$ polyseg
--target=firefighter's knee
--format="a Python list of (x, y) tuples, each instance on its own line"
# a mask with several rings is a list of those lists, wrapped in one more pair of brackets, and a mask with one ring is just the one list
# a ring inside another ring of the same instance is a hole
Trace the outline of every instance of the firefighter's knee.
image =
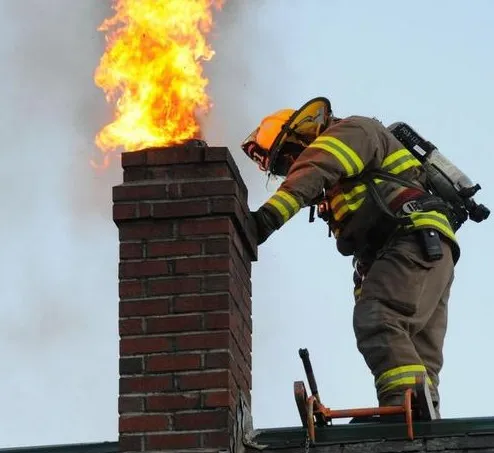
[(394, 325), (398, 322), (396, 316), (393, 316), (386, 304), (386, 303), (378, 299), (361, 299), (355, 304), (353, 319), (353, 328), (358, 342), (360, 342), (368, 340), (376, 335), (394, 329)]

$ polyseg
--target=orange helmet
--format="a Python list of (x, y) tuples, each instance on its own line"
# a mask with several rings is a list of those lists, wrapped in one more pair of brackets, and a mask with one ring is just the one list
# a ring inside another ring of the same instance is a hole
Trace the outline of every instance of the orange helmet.
[(289, 109), (279, 110), (265, 117), (260, 124), (242, 143), (242, 148), (249, 158), (256, 162), (263, 171), (269, 171), (274, 174), (280, 174), (281, 167), (279, 164), (282, 148), (289, 144), (297, 144), (300, 151), (307, 146), (319, 135), (320, 131), (328, 126), (331, 115), (331, 105), (329, 100), (323, 97), (317, 97), (307, 102), (299, 110)]

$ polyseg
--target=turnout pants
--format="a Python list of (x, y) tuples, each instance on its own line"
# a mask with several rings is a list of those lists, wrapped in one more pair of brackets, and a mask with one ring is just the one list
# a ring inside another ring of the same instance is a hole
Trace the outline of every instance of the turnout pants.
[(449, 295), (454, 276), (454, 265), (450, 246), (446, 240), (442, 239), (443, 256), (440, 260), (429, 262), (424, 259), (418, 237), (414, 232), (407, 235), (394, 238), (376, 257), (367, 269), (364, 277), (355, 279), (356, 287), (356, 302), (354, 310), (354, 329), (358, 348), (374, 376), (379, 406), (402, 404), (404, 390), (414, 385), (416, 375), (426, 372), (431, 390), (431, 394), (439, 416), (439, 374), (443, 364), (443, 345), (447, 327), (447, 312)]

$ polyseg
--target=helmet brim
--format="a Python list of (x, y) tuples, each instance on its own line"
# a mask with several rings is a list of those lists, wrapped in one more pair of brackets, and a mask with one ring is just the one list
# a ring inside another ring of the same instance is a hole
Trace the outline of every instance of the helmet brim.
[(291, 135), (293, 135), (297, 127), (298, 126), (308, 121), (320, 124), (322, 128), (328, 127), (327, 126), (332, 113), (330, 100), (324, 97), (317, 97), (308, 101), (293, 113), (273, 142), (272, 147), (268, 150), (269, 160), (269, 171), (273, 171), (276, 165), (276, 161), (283, 145)]

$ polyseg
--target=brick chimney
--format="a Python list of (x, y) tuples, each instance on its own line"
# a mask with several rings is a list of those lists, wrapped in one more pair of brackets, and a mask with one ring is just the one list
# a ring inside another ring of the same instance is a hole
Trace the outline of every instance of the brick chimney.
[(247, 190), (228, 148), (214, 148), (196, 144), (188, 146), (138, 151), (122, 155), (123, 183), (113, 188), (113, 216), (119, 230), (120, 248), (119, 281), (120, 381), (119, 408), (119, 451), (155, 451), (210, 452), (227, 451), (240, 441), (242, 424), (249, 422), (251, 379), (251, 261), (255, 260), (257, 251), (247, 226)]

